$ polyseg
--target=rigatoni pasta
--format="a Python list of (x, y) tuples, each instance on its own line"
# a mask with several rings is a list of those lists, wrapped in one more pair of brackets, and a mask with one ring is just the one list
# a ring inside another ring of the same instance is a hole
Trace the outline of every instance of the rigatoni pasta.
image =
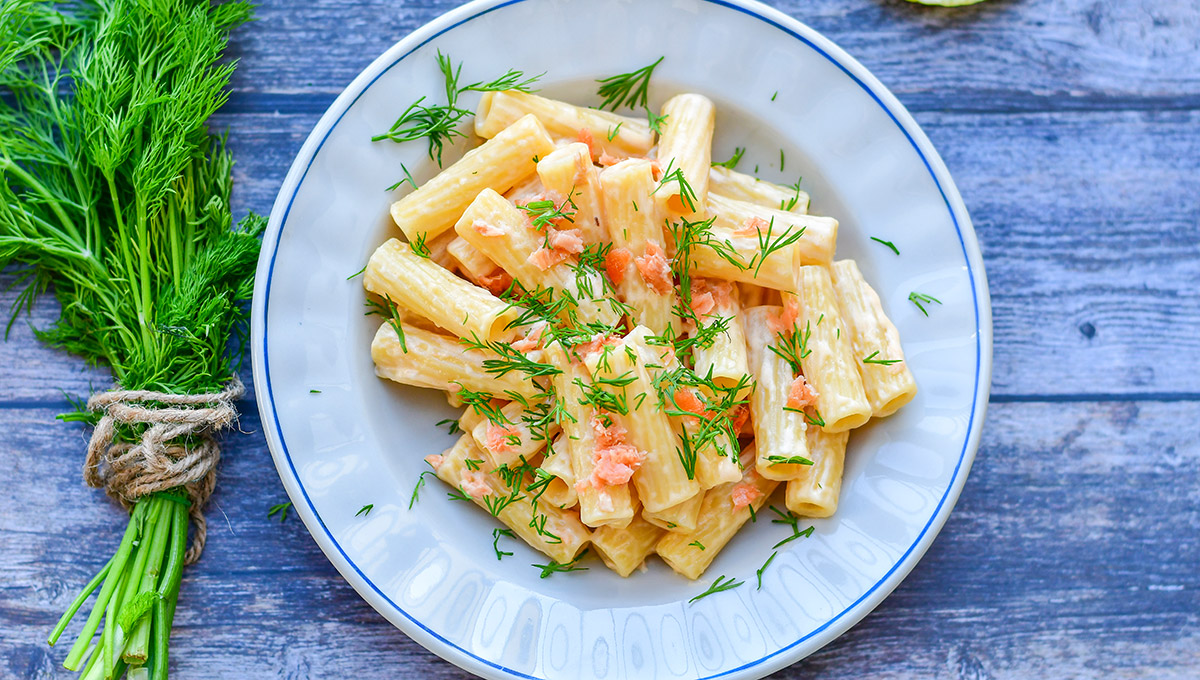
[(582, 107), (522, 91), (484, 92), (475, 121), (475, 132), (487, 141), (392, 206), (392, 216), (410, 242), (388, 239), (370, 258), (363, 284), (384, 317), (370, 348), (378, 375), (400, 383), (440, 390), (463, 410), (455, 426), (464, 433), (448, 451), (427, 457), (439, 478), (456, 489), (450, 496), (483, 506), (512, 533), (554, 560), (543, 570), (570, 570), (588, 545), (613, 572), (627, 578), (655, 555), (683, 577), (696, 580), (781, 485), (786, 512), (770, 506), (786, 523), (835, 513), (850, 430), (895, 411), (916, 393), (896, 328), (853, 260), (835, 260), (838, 220), (809, 213), (809, 194), (711, 163), (716, 107), (694, 92), (674, 95), (648, 120)]

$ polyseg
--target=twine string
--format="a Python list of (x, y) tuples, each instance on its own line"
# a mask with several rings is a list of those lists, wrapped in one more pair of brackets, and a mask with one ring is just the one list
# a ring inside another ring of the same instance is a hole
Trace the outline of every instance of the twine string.
[[(139, 498), (182, 486), (190, 500), (189, 517), (195, 529), (184, 562), (189, 565), (199, 559), (206, 541), (206, 525), (202, 509), (214, 490), (220, 451), (215, 435), (235, 422), (238, 415), (233, 403), (245, 392), (242, 382), (235, 376), (222, 391), (216, 393), (181, 395), (144, 390), (114, 390), (93, 395), (87, 402), (88, 409), (104, 413), (92, 432), (83, 471), (85, 482), (92, 487), (103, 488), (128, 510)], [(136, 443), (118, 440), (118, 425), (148, 425)]]

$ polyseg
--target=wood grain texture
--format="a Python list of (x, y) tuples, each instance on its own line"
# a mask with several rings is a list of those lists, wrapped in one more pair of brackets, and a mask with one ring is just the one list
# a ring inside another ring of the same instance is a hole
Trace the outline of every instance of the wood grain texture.
[[(974, 7), (951, 9), (925, 7), (898, 0), (778, 0), (768, 3), (836, 40), (916, 110), (1014, 111), (1194, 108), (1200, 103), (1200, 23), (1193, 0), (993, 0)], [(273, 100), (278, 106), (319, 113), (324, 107), (312, 109), (306, 94), (325, 93), (330, 100), (367, 64), (404, 35), (459, 3), (452, 0), (421, 0), (417, 2), (324, 0), (304, 3), (263, 2), (259, 22), (239, 35), (238, 52), (244, 61), (235, 79), (235, 108), (254, 110)], [(320, 45), (320, 60), (294, 58), (301, 49)], [(254, 99), (250, 94), (271, 94), (273, 98)]]
[[(824, 33), (871, 69), (910, 108), (945, 159), (970, 209), (984, 253), (993, 299), (996, 343), (993, 399), (981, 451), (956, 509), (920, 565), (876, 611), (838, 640), (775, 678), (1194, 678), (1200, 665), (1200, 444), (1200, 164), (1200, 8), (1194, 0), (996, 0), (957, 10), (915, 6), (901, 0), (776, 0), (770, 3)], [(210, 509), (210, 539), (203, 561), (186, 571), (172, 646), (172, 669), (179, 678), (468, 678), (466, 674), (426, 652), (379, 616), (341, 579), (294, 516), (282, 524), (266, 518), (267, 507), (284, 499), (250, 394), (240, 402), (243, 434), (227, 437), (220, 484)], [(108, 374), (37, 343), (22, 317), (0, 349), (0, 469), (5, 470), (5, 493), (0, 494), (0, 678), (70, 677), (58, 667), (64, 651), (45, 647), (44, 635), (77, 589), (115, 546), (125, 521), (119, 508), (80, 482), (85, 430), (53, 420), (68, 405), (62, 391), (79, 397), (108, 385)], [(418, 26), (458, 4), (457, 0), (264, 0), (257, 22), (239, 31), (233, 48), (241, 60), (230, 103), (214, 124), (228, 130), (236, 159), (235, 213), (269, 211), (289, 163), (319, 116), (345, 84), (383, 50)], [(27, 319), (36, 325), (52, 322), (57, 307), (45, 298)], [(0, 307), (8, 308), (14, 295), (2, 292)]]

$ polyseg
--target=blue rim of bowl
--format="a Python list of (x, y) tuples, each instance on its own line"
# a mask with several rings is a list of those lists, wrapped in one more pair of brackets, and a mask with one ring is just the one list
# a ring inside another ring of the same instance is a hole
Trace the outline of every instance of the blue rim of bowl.
[[(746, 664), (702, 678), (709, 680), (756, 668), (766, 673), (800, 659), (779, 660), (779, 656), (816, 637), (878, 594), (878, 599), (848, 621), (838, 635), (860, 620), (895, 588), (917, 562), (948, 516), (947, 501), (955, 503), (976, 451), (986, 403), (980, 404), (980, 387), (986, 371), (990, 390), (991, 322), (989, 301), (981, 311), (981, 290), (986, 295), (986, 280), (981, 261), (973, 265), (961, 222), (950, 195), (958, 205), (976, 252), (978, 248), (966, 209), (942, 162), (902, 104), (857, 61), (812, 29), (774, 9), (751, 0), (697, 0), (704, 3), (725, 7), (759, 20), (800, 41), (839, 68), (881, 107), (904, 135), (923, 162), (944, 201), (955, 226), (971, 286), (975, 316), (976, 362), (974, 393), (965, 441), (945, 493), (916, 539), (885, 574), (850, 605), (818, 627), (789, 644)], [(341, 558), (332, 560), (344, 577), (347, 568), (391, 608), (448, 649), (426, 647), (453, 662), (471, 661), (520, 679), (542, 680), (479, 656), (436, 633), (401, 608), (359, 569), (325, 524), (301, 483), (276, 414), (270, 375), (267, 324), (272, 277), (280, 239), (294, 201), (315, 158), (334, 129), (361, 96), (387, 71), (433, 40), (459, 26), (497, 10), (531, 0), (478, 0), (436, 18), (401, 41), (387, 52), (391, 53), (423, 33), (429, 33), (379, 69), (378, 64), (388, 57), (386, 52), (363, 72), (379, 71), (364, 84), (361, 75), (338, 97), (317, 124), (297, 159), (307, 152), (307, 162), (291, 190), (279, 220), (275, 220), (285, 199), (283, 188), (273, 208), (268, 238), (273, 241), (264, 279), (261, 259), (255, 293), (255, 306), (262, 300), (261, 312), (255, 311), (251, 323), (262, 333), (261, 341), (252, 344), (262, 349), (254, 353), (254, 377), (267, 387), (256, 395), (263, 421), (272, 423), (291, 481), (284, 477), (290, 495), (292, 480), (306, 503), (300, 509), (310, 532), (314, 528), (309, 513)], [(983, 314), (987, 315), (988, 367), (984, 369), (984, 336)], [(949, 195), (929, 156), (947, 176)], [(313, 147), (313, 141), (334, 112), (340, 110)], [(285, 188), (291, 183), (297, 167), (294, 163), (283, 183)], [(914, 135), (920, 136), (931, 149), (924, 151)], [(912, 122), (912, 132), (900, 119), (900, 115)], [(282, 478), (284, 471), (276, 455), (276, 464)], [(452, 659), (442, 652), (451, 650), (456, 653)], [(347, 101), (348, 94), (357, 88), (357, 92)]]

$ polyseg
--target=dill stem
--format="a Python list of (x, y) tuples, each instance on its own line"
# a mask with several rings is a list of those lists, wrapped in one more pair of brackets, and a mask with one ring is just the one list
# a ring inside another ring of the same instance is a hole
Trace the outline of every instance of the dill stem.
[[(145, 593), (156, 590), (157, 583), (163, 564), (163, 559), (173, 521), (173, 514), (168, 506), (175, 505), (174, 501), (155, 495), (144, 501), (155, 504), (151, 511), (150, 526), (153, 526), (153, 535), (144, 552), (147, 558), (141, 561), (140, 567), (135, 561), (134, 571), (130, 574), (136, 586), (130, 589), (126, 602)], [(138, 619), (132, 631), (127, 631), (128, 641), (122, 654), (122, 658), (129, 663), (145, 663), (150, 630), (150, 616), (143, 616)], [(149, 531), (148, 526), (143, 535)]]
[(100, 623), (100, 619), (119, 584), (124, 567), (130, 556), (139, 533), (140, 523), (145, 510), (139, 503), (131, 514), (128, 526), (120, 544), (110, 563), (108, 574), (84, 627), (64, 662), (64, 667), (70, 670), (78, 670), (85, 652)]
[(152, 612), (151, 623), (152, 647), (148, 656), (152, 679), (167, 678), (169, 637), (173, 622), (173, 617), (179, 589), (186, 546), (188, 517), (187, 508), (180, 504), (174, 504), (170, 545), (167, 551), (167, 562), (160, 579), (158, 586), (159, 599), (155, 602)]
[[(126, 272), (126, 279), (131, 288), (131, 293), (136, 291), (136, 279), (133, 261), (129, 248), (129, 243), (131, 239), (127, 238), (127, 234), (122, 212), (119, 195), (113, 176), (111, 172), (105, 172), (104, 176), (109, 190), (110, 198), (113, 204), (113, 211), (117, 224), (117, 238)], [(144, 313), (139, 296), (133, 294), (133, 301), (140, 320), (144, 321)]]
[(114, 559), (110, 559), (74, 599), (53, 630), (47, 638), (47, 642), (51, 647), (55, 644), (81, 606), (104, 580), (108, 574)]
[(144, 198), (139, 194), (136, 201), (137, 213), (137, 235), (139, 255), (139, 274), (140, 284), (139, 289), (135, 289), (135, 295), (140, 291), (142, 302), (139, 318), (141, 326), (143, 342), (148, 355), (153, 343), (153, 337), (150, 332), (150, 326), (152, 311), (149, 265), (151, 256), (147, 232), (146, 206)]
[(168, 223), (165, 230), (169, 236), (172, 273), (172, 281), (178, 281), (182, 280), (182, 265), (180, 247), (180, 241), (177, 223), (177, 215), (179, 211), (175, 210), (176, 199), (173, 196), (170, 200), (173, 205), (166, 211)]
[(62, 227), (69, 231), (77, 245), (83, 246), (81, 235), (73, 221), (68, 217), (60, 204), (38, 179), (18, 165), (7, 159), (0, 159), (0, 170), (18, 177), (27, 187), (35, 190), (46, 199), (46, 203), (58, 219)]
[[(195, 241), (194, 234), (195, 226), (192, 221), (185, 219), (183, 240), (184, 250), (183, 264), (189, 263), (193, 259)], [(195, 214), (190, 205), (194, 199), (194, 174), (195, 170), (192, 164), (188, 164), (185, 168), (185, 180), (182, 184), (183, 188), (183, 193), (187, 200), (188, 205), (187, 210), (180, 214), (187, 215)]]

